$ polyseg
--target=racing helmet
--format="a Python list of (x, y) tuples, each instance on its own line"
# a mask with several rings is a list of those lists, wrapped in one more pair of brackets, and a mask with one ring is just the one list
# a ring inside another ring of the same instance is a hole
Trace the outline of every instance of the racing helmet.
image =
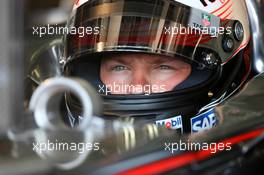
[[(64, 56), (61, 60), (64, 75), (83, 78), (93, 85), (98, 91), (103, 99), (104, 105), (103, 117), (131, 119), (135, 122), (140, 121), (154, 122), (158, 125), (164, 125), (168, 128), (175, 129), (182, 133), (189, 132), (195, 132), (205, 128), (207, 129), (217, 124), (217, 116), (215, 116), (213, 107), (227, 99), (240, 90), (251, 76), (251, 60), (249, 55), (250, 31), (247, 11), (244, 0), (213, 0), (207, 1), (161, 0), (77, 0), (67, 24), (68, 31), (64, 38)], [(105, 85), (100, 78), (100, 67), (102, 60), (117, 54), (129, 54), (138, 53), (181, 60), (191, 66), (191, 73), (184, 81), (169, 91), (147, 94), (106, 94), (102, 89)], [(66, 95), (66, 105), (73, 118), (80, 117), (81, 106), (78, 101), (70, 95)], [(203, 118), (209, 118), (207, 124), (199, 127), (199, 121)]]

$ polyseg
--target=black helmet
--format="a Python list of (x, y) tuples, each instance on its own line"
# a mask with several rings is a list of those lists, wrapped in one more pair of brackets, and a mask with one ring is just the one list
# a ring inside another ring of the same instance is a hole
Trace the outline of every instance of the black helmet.
[[(206, 4), (199, 1), (161, 0), (85, 0), (77, 1), (67, 25), (68, 31), (64, 39), (65, 44), (63, 61), (64, 65), (64, 75), (81, 77), (89, 82), (100, 92), (104, 102), (104, 117), (111, 117), (128, 118), (139, 121), (155, 122), (159, 125), (165, 125), (169, 128), (178, 129), (182, 132), (198, 131), (205, 128), (209, 128), (217, 123), (217, 119), (212, 108), (240, 90), (248, 79), (250, 74), (251, 60), (247, 51), (249, 44), (249, 26), (244, 1), (227, 1), (221, 4), (217, 3)], [(102, 89), (105, 85), (100, 78), (100, 67), (102, 59), (106, 59), (115, 55), (137, 53), (182, 60), (191, 66), (191, 72), (187, 79), (169, 91), (149, 94), (106, 94)], [(77, 100), (67, 94), (66, 102), (72, 118), (80, 115), (81, 107)], [(205, 118), (208, 122), (202, 123)]]

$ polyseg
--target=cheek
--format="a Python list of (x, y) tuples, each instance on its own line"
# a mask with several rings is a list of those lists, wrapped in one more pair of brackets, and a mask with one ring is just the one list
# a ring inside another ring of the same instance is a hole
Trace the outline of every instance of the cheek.
[(129, 82), (131, 78), (131, 76), (129, 72), (121, 72), (115, 73), (117, 72), (107, 71), (101, 70), (100, 73), (100, 78), (102, 82), (106, 85), (111, 85), (115, 83), (116, 84), (125, 84), (129, 83)]
[(170, 72), (164, 73), (157, 75), (156, 74), (153, 78), (152, 84), (155, 85), (163, 86), (166, 91), (170, 91), (179, 84), (183, 82), (183, 81), (187, 79), (191, 72), (191, 69), (182, 69), (182, 70), (174, 72)]

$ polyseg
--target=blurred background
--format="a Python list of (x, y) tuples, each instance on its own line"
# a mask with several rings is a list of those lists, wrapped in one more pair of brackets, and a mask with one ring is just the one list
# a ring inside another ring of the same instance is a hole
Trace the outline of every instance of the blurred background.
[[(47, 26), (47, 24), (52, 25), (65, 26), (67, 19), (71, 12), (74, 1), (72, 0), (47, 0), (43, 1), (29, 0), (2, 0), (0, 3), (0, 46), (0, 109), (1, 112), (0, 117), (0, 133), (5, 131), (9, 127), (18, 123), (21, 118), (23, 110), (23, 99), (25, 94), (23, 90), (25, 85), (24, 81), (32, 68), (37, 66), (32, 59), (34, 59), (34, 55), (39, 48), (49, 42), (57, 38), (62, 38), (62, 36), (50, 35), (46, 35), (42, 37), (33, 34), (33, 27)], [(43, 57), (41, 62), (50, 62), (48, 57)]]
[[(37, 174), (47, 174), (46, 171), (47, 167), (43, 163), (38, 161), (39, 160), (31, 157), (30, 162), (26, 161), (22, 161), (19, 163), (11, 164), (11, 157), (18, 157), (18, 155), (11, 150), (14, 150), (14, 145), (6, 139), (6, 132), (10, 129), (14, 128), (24, 119), (24, 96), (25, 79), (27, 76), (28, 70), (31, 65), (30, 61), (37, 48), (38, 48), (46, 42), (57, 36), (45, 36), (41, 38), (32, 35), (33, 30), (32, 27), (40, 26), (44, 26), (50, 23), (51, 25), (56, 24), (65, 25), (67, 19), (71, 10), (73, 2), (72, 0), (47, 0), (43, 1), (29, 0), (1, 0), (0, 3), (0, 112), (0, 163), (1, 169), (0, 174), (36, 174), (34, 172), (40, 172)], [(35, 169), (36, 166), (37, 171), (29, 169)], [(45, 63), (45, 57), (43, 57), (44, 61)]]
[[(26, 58), (30, 58), (32, 55), (32, 53), (46, 42), (61, 36), (53, 35), (46, 35), (42, 37), (40, 37), (37, 35), (33, 35), (34, 30), (32, 28), (48, 26), (46, 25), (48, 24), (52, 26), (65, 26), (65, 25), (70, 14), (71, 13), (74, 2), (74, 0), (47, 0), (43, 1), (29, 0), (24, 0), (25, 10), (25, 18), (24, 23), (25, 21), (26, 51)], [(25, 64), (28, 65), (30, 64)]]

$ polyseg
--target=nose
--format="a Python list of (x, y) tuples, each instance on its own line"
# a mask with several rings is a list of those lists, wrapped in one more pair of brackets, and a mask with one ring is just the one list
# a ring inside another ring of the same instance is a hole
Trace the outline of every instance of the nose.
[(131, 84), (136, 85), (149, 85), (150, 83), (148, 76), (148, 73), (146, 71), (142, 70), (137, 70), (133, 72)]
[(151, 83), (147, 72), (143, 70), (136, 70), (138, 71), (134, 71), (132, 76), (131, 85), (132, 85), (136, 88), (132, 88), (130, 93), (136, 94), (145, 93), (146, 93), (145, 90), (146, 92), (146, 88), (147, 84), (149, 87), (150, 83)]

